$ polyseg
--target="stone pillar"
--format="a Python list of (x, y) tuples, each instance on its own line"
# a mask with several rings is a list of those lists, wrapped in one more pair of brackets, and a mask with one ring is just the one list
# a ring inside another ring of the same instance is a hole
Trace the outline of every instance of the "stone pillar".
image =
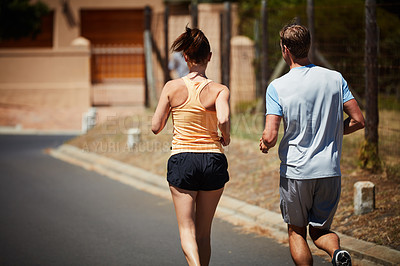
[(130, 149), (134, 148), (140, 141), (141, 137), (141, 130), (138, 128), (130, 128), (127, 133), (128, 135), (127, 144)]
[(254, 60), (255, 56), (254, 51), (254, 42), (247, 37), (243, 36), (236, 36), (231, 39), (231, 75), (230, 83), (231, 97), (230, 101), (231, 107), (231, 112), (235, 114), (236, 110), (237, 104), (241, 102), (246, 103), (253, 102), (256, 98), (256, 85), (254, 65)]
[(375, 207), (375, 186), (372, 182), (368, 181), (359, 181), (354, 184), (354, 212), (356, 215), (365, 214), (373, 211)]
[(92, 107), (93, 108), (90, 108), (88, 112), (84, 113), (82, 117), (82, 133), (86, 133), (96, 125), (97, 112), (96, 108)]

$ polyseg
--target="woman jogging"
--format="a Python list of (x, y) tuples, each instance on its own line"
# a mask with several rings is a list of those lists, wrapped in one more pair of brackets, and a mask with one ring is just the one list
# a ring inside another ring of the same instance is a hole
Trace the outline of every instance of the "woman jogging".
[[(167, 82), (163, 89), (155, 112), (152, 121), (152, 132), (157, 135), (164, 127), (171, 112), (172, 113), (173, 127), (172, 154), (168, 161), (168, 170), (167, 177), (175, 208), (183, 252), (189, 265), (209, 265), (211, 253), (210, 238), (212, 222), (216, 208), (223, 191), (225, 183), (229, 180), (227, 161), (222, 148), (230, 143), (229, 96), (229, 91), (227, 87), (207, 79), (205, 72), (211, 55), (209, 42), (201, 30), (186, 27), (186, 31), (178, 37), (172, 45), (171, 49), (176, 52), (182, 52), (190, 72), (184, 77)], [(221, 136), (217, 135), (220, 129)]]

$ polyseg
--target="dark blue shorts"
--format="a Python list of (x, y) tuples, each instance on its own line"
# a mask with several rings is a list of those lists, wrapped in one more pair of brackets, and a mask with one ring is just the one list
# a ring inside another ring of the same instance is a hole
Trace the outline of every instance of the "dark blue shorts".
[(229, 181), (229, 175), (227, 170), (228, 166), (228, 163), (225, 155), (221, 153), (197, 153), (185, 152), (176, 154), (170, 157), (168, 161), (168, 168), (167, 179), (170, 185), (186, 190), (199, 191), (207, 191), (216, 190), (224, 187), (225, 183)]

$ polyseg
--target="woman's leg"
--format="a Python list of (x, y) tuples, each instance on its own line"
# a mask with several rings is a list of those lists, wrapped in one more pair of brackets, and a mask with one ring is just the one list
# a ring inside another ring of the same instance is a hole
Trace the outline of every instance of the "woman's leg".
[(204, 266), (210, 265), (209, 264), (211, 253), (211, 249), (210, 240), (211, 228), (212, 222), (215, 212), (217, 206), (223, 191), (223, 187), (222, 189), (211, 191), (199, 191), (197, 195), (196, 204), (196, 238), (199, 251), (201, 265)]
[(195, 265), (201, 265), (200, 263), (199, 252), (196, 240), (195, 212), (195, 205), (198, 191), (191, 191), (178, 188), (170, 185), (170, 189), (172, 196), (175, 208), (179, 230), (181, 242), (182, 249), (187, 261), (190, 266)]

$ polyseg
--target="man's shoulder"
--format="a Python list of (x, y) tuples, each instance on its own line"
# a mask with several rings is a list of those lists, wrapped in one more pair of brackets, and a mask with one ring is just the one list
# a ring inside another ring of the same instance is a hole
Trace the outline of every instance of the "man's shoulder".
[(318, 83), (318, 80), (331, 81), (335, 80), (339, 82), (343, 78), (340, 72), (334, 70), (319, 66), (313, 65), (300, 68), (295, 71), (290, 71), (280, 77), (273, 80), (269, 85), (269, 86), (274, 88), (279, 94), (285, 92), (290, 94), (290, 93), (299, 86), (309, 86), (307, 84), (314, 83)]
[(286, 89), (292, 86), (294, 81), (295, 83), (295, 80), (291, 72), (290, 71), (279, 77), (274, 79), (270, 84), (269, 86), (273, 87), (276, 91), (281, 91), (282, 89)]
[(283, 75), (279, 77), (274, 79), (270, 84), (272, 86), (276, 86), (283, 82), (284, 82), (289, 79), (290, 79), (290, 77), (289, 73), (290, 72), (286, 73)]
[(318, 74), (323, 74), (337, 77), (341, 77), (342, 76), (340, 72), (336, 70), (327, 68), (325, 67), (317, 66), (315, 66), (311, 68), (311, 72), (312, 71)]

